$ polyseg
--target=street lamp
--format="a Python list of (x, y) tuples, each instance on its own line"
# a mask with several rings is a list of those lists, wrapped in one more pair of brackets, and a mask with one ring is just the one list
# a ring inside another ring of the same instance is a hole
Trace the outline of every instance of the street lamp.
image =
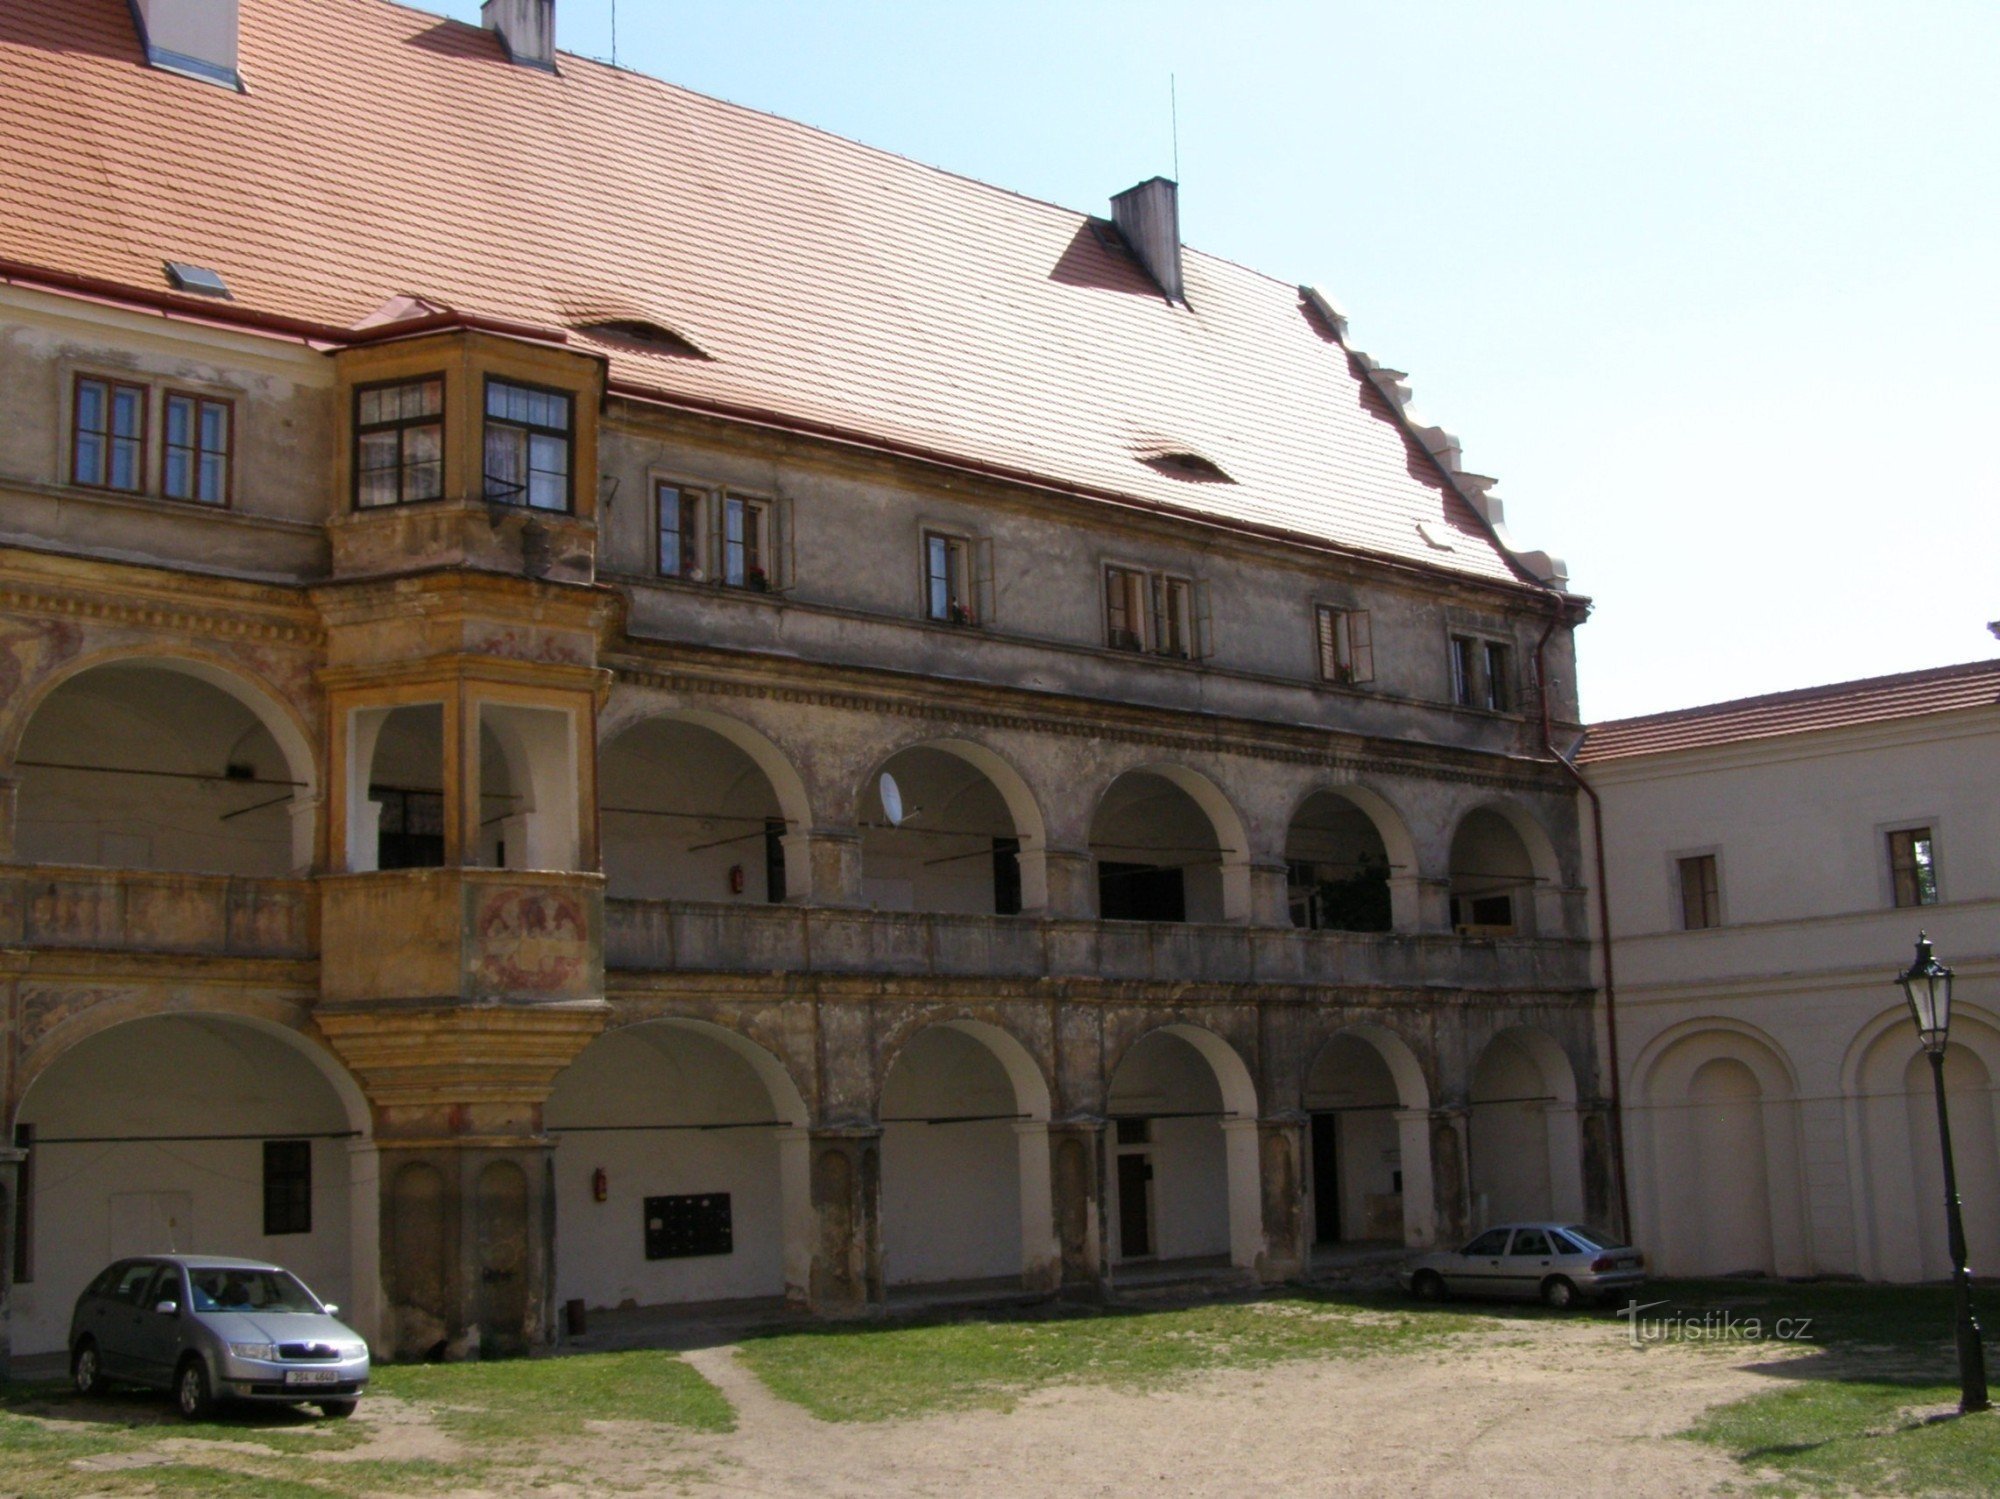
[(1948, 1042), (1953, 971), (1937, 962), (1927, 933), (1920, 933), (1912, 966), (1895, 979), (1907, 999), (1923, 1047), (1933, 1071), (1943, 1169), (1949, 1241), (1955, 1294), (1956, 1335), (1961, 1387), (1960, 1411), (1966, 1413), (1989, 1409), (1981, 1332), (1970, 1305), (1970, 1281), (1948, 1120), (1943, 1065)]

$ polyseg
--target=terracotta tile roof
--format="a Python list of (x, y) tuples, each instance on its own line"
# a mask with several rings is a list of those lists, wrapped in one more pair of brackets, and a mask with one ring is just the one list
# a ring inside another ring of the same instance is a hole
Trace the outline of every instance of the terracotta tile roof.
[(2000, 660), (1989, 660), (1785, 692), (1591, 725), (1577, 759), (1592, 763), (1948, 712), (2000, 703)]
[[(1443, 480), (1297, 289), (1198, 251), (1186, 254), (1187, 307), (1174, 306), (1090, 219), (800, 125), (565, 53), (560, 77), (505, 62), (495, 35), (382, 0), (243, 0), (240, 94), (145, 67), (125, 0), (0, 6), (0, 260), (160, 293), (165, 259), (220, 271), (236, 300), (205, 307), (222, 318), (241, 310), (350, 329), (391, 298), (409, 294), (469, 315), (561, 328), (618, 318), (653, 320), (695, 344), (706, 359), (572, 336), (608, 355), (615, 385), (853, 435), (1099, 495), (1275, 530), (1489, 580), (1522, 578), (1465, 500)], [(1184, 447), (1214, 462), (1234, 483), (1196, 480), (1145, 458)]]

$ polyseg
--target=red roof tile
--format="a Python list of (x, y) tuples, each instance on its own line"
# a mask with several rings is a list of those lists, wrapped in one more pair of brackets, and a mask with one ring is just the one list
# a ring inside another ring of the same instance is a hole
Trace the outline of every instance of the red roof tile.
[(2000, 660), (1989, 660), (1773, 694), (1591, 725), (1577, 759), (1592, 763), (1948, 712), (2000, 703)]
[[(236, 299), (209, 314), (259, 313), (349, 328), (401, 293), (474, 315), (559, 328), (619, 317), (653, 320), (692, 341), (708, 361), (572, 336), (608, 355), (617, 386), (839, 432), (1049, 482), (1494, 580), (1522, 578), (1480, 519), (1404, 435), (1398, 419), (1292, 287), (1190, 250), (1186, 307), (1167, 304), (1138, 265), (1094, 232), (1090, 219), (803, 126), (565, 53), (559, 76), (507, 63), (493, 34), (380, 0), (243, 0), (240, 94), (145, 67), (125, 0), (0, 6), (0, 259), (158, 294), (169, 258), (217, 269)], [(1142, 460), (1180, 446), (1212, 459), (1235, 483), (1195, 482)]]

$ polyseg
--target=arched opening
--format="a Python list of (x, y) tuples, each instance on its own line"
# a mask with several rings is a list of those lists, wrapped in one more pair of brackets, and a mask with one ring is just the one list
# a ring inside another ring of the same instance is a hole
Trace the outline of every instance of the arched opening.
[(15, 856), (23, 862), (254, 876), (283, 876), (311, 865), (313, 765), (295, 728), (254, 692), (219, 670), (181, 663), (128, 661), (90, 668), (60, 683), (39, 703), (21, 738), (13, 768), (18, 778)]
[(1449, 877), (1451, 925), (1461, 935), (1490, 936), (1531, 935), (1534, 931), (1536, 871), (1528, 846), (1510, 821), (1492, 808), (1478, 808), (1468, 813), (1459, 824), (1451, 843)]
[(552, 1135), (558, 1232), (557, 1295), (597, 1308), (783, 1296), (806, 1285), (806, 1198), (805, 1105), (778, 1059), (741, 1035), (706, 1022), (666, 1019), (626, 1027), (600, 1035), (557, 1077), (543, 1112)]
[(954, 1021), (928, 1027), (911, 1038), (892, 1062), (880, 1099), (884, 1281), (893, 1286), (1019, 1278), (1033, 1283), (1046, 1272), (1054, 1254), (1047, 1131), (1049, 1103), (1046, 1085), (1026, 1049), (1004, 1031), (982, 1022)]
[(598, 777), (602, 855), (609, 897), (771, 903), (803, 897), (807, 883), (802, 854), (793, 857), (805, 830), (804, 794), (795, 774), (770, 745), (739, 724), (680, 715), (647, 719), (619, 733), (601, 750)]
[[(1001, 786), (994, 772), (1017, 784), (1019, 779), (989, 752), (978, 752), (986, 764), (973, 757), (977, 747), (923, 745), (905, 749), (890, 757), (866, 783), (859, 798), (864, 899), (876, 909), (1014, 915), (1024, 910), (1023, 854), (1040, 847), (1039, 820), (1034, 815), (1024, 785)], [(897, 802), (894, 808), (885, 806), (885, 795)]]
[(573, 720), (569, 713), (556, 709), (482, 702), (478, 715), (481, 737), (479, 862), (489, 867), (569, 871), (577, 866), (579, 849)]
[(1247, 844), (1235, 815), (1211, 784), (1178, 767), (1130, 771), (1114, 780), (1100, 800), (1091, 824), (1090, 849), (1095, 862), (1101, 919), (1165, 922), (1219, 922), (1247, 914)]
[(1391, 873), (1409, 874), (1410, 868), (1395, 870), (1388, 847), (1373, 817), (1347, 797), (1321, 790), (1302, 803), (1288, 827), (1285, 848), (1290, 915), (1294, 926), (1312, 929), (1386, 933), (1394, 928)]
[(1429, 1155), (1428, 1090), (1415, 1057), (1397, 1036), (1374, 1026), (1336, 1034), (1321, 1048), (1307, 1077), (1305, 1101), (1310, 1117), (1310, 1195), (1315, 1249), (1336, 1253), (1343, 1246), (1428, 1243), (1433, 1215)]
[(367, 1105), (335, 1060), (282, 1027), (235, 1016), (178, 1014), (129, 1020), (90, 1035), (56, 1057), (32, 1081), (16, 1117), (30, 1148), (30, 1195), (23, 1201), (29, 1272), (16, 1283), (13, 1310), (14, 1349), (26, 1355), (63, 1349), (73, 1301), (93, 1275), (121, 1256), (180, 1251), (266, 1256), (293, 1269), (321, 1296), (351, 1308), (364, 1332), (373, 1313), (372, 1189), (372, 1166), (357, 1171), (356, 1152), (366, 1148)]
[[(1951, 1272), (1932, 1066), (1903, 1013), (1887, 1018), (1863, 1055), (1859, 1075), (1859, 1103), (1866, 1168), (1866, 1211), (1874, 1239), (1875, 1274), (1894, 1281), (1945, 1279)], [(2000, 1068), (2000, 1030), (1986, 1017), (1967, 1010), (1962, 1003), (1955, 1006), (1943, 1070), (1968, 1260), (1974, 1268), (2000, 1261), (2000, 1196), (1990, 1185), (2000, 1181), (2000, 1131), (1996, 1131), (1994, 1075)]]
[(446, 862), (445, 751), (445, 716), (442, 702), (357, 710), (353, 719), (353, 783), (349, 786), (350, 825), (348, 842), (349, 868), (359, 870), (441, 867)]
[(1472, 1078), (1468, 1127), (1469, 1172), (1475, 1227), (1504, 1222), (1578, 1218), (1582, 1208), (1580, 1146), (1574, 1105), (1576, 1094), (1573, 1071), (1561, 1049), (1544, 1032), (1517, 1027), (1494, 1036), (1481, 1053)]
[(1109, 1256), (1114, 1263), (1135, 1265), (1209, 1261), (1250, 1266), (1263, 1245), (1254, 1089), (1240, 1057), (1220, 1038), (1195, 1026), (1173, 1025), (1146, 1034), (1123, 1055), (1112, 1077), (1107, 1100), (1111, 1165), (1108, 1182)]

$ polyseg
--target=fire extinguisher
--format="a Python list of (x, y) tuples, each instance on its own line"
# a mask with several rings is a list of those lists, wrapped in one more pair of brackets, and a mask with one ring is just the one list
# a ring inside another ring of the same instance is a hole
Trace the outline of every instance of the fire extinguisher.
[(591, 1179), (591, 1189), (593, 1200), (599, 1203), (605, 1203), (608, 1198), (608, 1176), (606, 1170), (600, 1166), (594, 1170)]

